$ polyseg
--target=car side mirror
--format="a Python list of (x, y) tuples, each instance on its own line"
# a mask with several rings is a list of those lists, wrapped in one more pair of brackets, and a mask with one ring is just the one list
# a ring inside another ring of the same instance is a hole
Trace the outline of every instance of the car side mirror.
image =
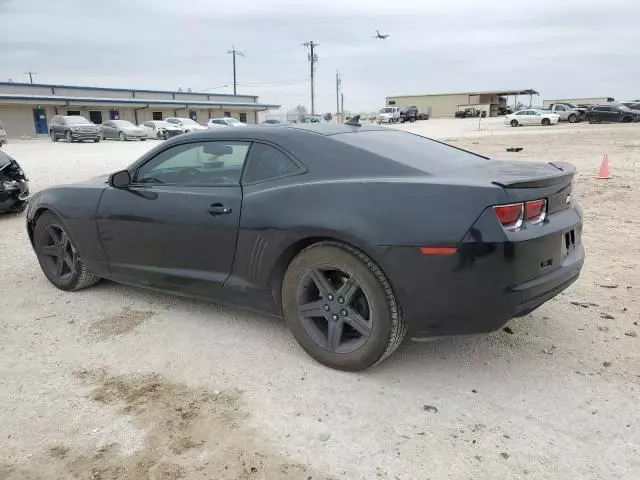
[(110, 175), (108, 182), (111, 187), (120, 189), (125, 188), (131, 184), (131, 178), (130, 173), (126, 170), (121, 170)]

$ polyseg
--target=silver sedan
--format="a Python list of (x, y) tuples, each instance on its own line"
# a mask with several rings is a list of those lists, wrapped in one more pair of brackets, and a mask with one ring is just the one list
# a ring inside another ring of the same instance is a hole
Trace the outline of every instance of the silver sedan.
[(126, 120), (110, 120), (101, 124), (100, 128), (101, 134), (103, 139), (116, 139), (122, 141), (137, 139), (142, 141), (146, 140), (146, 134), (145, 130)]

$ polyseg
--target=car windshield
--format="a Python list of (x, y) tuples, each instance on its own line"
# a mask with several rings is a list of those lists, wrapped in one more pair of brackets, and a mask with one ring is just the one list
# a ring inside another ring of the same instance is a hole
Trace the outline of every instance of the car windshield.
[(390, 159), (394, 161), (417, 169), (430, 174), (437, 174), (459, 166), (466, 166), (486, 162), (486, 158), (470, 152), (414, 134), (393, 130), (366, 131), (336, 135), (332, 138), (353, 146)]
[(391, 108), (382, 108), (380, 111), (380, 113), (392, 113), (393, 111), (393, 109)]
[(170, 123), (165, 121), (156, 121), (154, 122), (157, 127), (161, 127), (165, 128), (167, 127), (174, 126)]
[(227, 122), (227, 123), (232, 124), (238, 124), (243, 123), (238, 120), (234, 118), (226, 118)]
[(186, 119), (181, 119), (183, 124), (188, 125), (199, 125), (198, 123), (191, 119), (190, 119), (184, 118)]
[(174, 124), (178, 124), (181, 122), (178, 119), (174, 118), (170, 118), (166, 120), (169, 123)]
[(113, 123), (120, 127), (126, 127), (128, 128), (135, 127), (135, 125), (128, 121), (124, 120), (114, 120)]
[(619, 105), (619, 109), (623, 111), (629, 111), (632, 110), (628, 107), (624, 105)]
[(90, 121), (85, 118), (81, 116), (69, 116), (64, 118), (67, 124), (72, 125), (90, 125), (91, 123)]

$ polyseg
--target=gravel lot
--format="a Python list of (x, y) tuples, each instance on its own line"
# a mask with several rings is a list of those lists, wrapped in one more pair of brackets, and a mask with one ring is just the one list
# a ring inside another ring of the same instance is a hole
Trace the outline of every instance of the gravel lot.
[[(296, 344), (283, 322), (234, 309), (164, 295), (106, 282), (77, 293), (60, 292), (46, 281), (31, 250), (24, 227), (24, 216), (0, 216), (0, 289), (3, 299), (0, 320), (0, 479), (176, 479), (564, 479), (640, 479), (640, 281), (640, 170), (640, 125), (562, 125), (551, 127), (506, 128), (500, 119), (483, 119), (480, 132), (477, 119), (422, 121), (405, 127), (496, 158), (572, 161), (579, 169), (575, 192), (585, 211), (584, 243), (588, 254), (582, 276), (570, 289), (529, 316), (508, 323), (509, 330), (486, 335), (407, 344), (380, 366), (358, 375), (332, 371), (313, 362)], [(79, 180), (126, 166), (156, 142), (73, 144), (15, 140), (4, 148), (21, 162), (35, 191), (54, 184)], [(609, 181), (594, 179), (604, 152), (609, 155), (615, 177)], [(524, 146), (521, 153), (507, 154), (505, 147)]]

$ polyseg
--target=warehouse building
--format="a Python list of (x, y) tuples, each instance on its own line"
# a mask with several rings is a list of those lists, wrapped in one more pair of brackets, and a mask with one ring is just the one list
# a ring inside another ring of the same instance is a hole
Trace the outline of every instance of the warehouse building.
[(519, 90), (472, 92), (437, 94), (411, 95), (392, 96), (386, 98), (386, 105), (403, 107), (416, 106), (421, 113), (428, 113), (432, 117), (453, 117), (457, 111), (467, 108), (475, 108), (479, 110), (486, 111), (488, 116), (497, 116), (502, 107), (507, 107), (508, 96), (512, 96), (514, 105), (518, 103), (518, 96), (525, 96), (520, 100), (530, 106), (533, 101), (533, 95), (538, 95), (538, 92), (532, 89)]
[(595, 105), (608, 103), (616, 101), (613, 97), (593, 97), (589, 98), (581, 98), (563, 99), (559, 99), (543, 100), (543, 108), (549, 108), (551, 104), (558, 103), (571, 103), (577, 105)]
[(82, 115), (96, 124), (115, 119), (128, 120), (136, 124), (151, 120), (162, 120), (168, 117), (189, 117), (203, 125), (207, 123), (209, 118), (229, 116), (248, 123), (257, 123), (258, 112), (273, 108), (279, 108), (278, 105), (259, 103), (257, 96), (173, 91), (147, 90), (22, 83), (0, 82), (0, 119), (9, 136), (48, 134), (48, 123), (54, 115)]

